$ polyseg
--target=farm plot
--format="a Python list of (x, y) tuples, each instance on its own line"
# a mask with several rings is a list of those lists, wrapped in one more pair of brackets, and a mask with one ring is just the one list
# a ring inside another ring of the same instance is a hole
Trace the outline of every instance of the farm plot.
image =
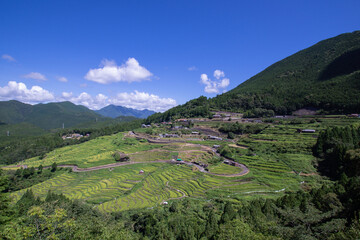
[(219, 174), (228, 174), (228, 175), (232, 174), (236, 174), (242, 171), (242, 169), (238, 167), (231, 166), (227, 164), (221, 163), (214, 165), (209, 167), (209, 171), (212, 173)]
[(127, 210), (136, 208), (151, 207), (160, 204), (164, 201), (186, 197), (199, 197), (206, 198), (206, 192), (211, 189), (227, 183), (232, 183), (230, 179), (215, 178), (199, 172), (192, 172), (190, 167), (184, 166), (180, 166), (167, 164), (146, 176), (137, 186), (132, 189), (130, 193), (108, 202), (98, 205), (99, 209), (106, 212)]
[(127, 153), (133, 153), (139, 151), (144, 151), (161, 147), (161, 145), (151, 144), (131, 138), (125, 138), (122, 133), (101, 137), (95, 139), (78, 145), (67, 146), (62, 148), (56, 149), (48, 154), (42, 159), (35, 157), (24, 161), (22, 164), (27, 165), (30, 167), (36, 167), (40, 165), (49, 166), (55, 162), (58, 164), (73, 164), (82, 168), (102, 165), (112, 163), (115, 161), (112, 155), (115, 151), (119, 151)]
[(146, 173), (151, 173), (162, 165), (159, 163), (145, 165), (141, 164), (132, 165), (111, 169), (105, 169), (96, 171), (80, 173), (67, 172), (44, 182), (33, 186), (27, 189), (24, 189), (10, 194), (11, 198), (15, 201), (19, 200), (20, 198), (26, 190), (31, 189), (36, 196), (44, 198), (49, 190), (57, 193), (61, 193), (71, 199), (80, 199), (92, 203), (98, 203), (111, 200), (117, 197), (125, 194), (140, 182), (147, 175), (139, 174), (139, 171), (142, 170)]

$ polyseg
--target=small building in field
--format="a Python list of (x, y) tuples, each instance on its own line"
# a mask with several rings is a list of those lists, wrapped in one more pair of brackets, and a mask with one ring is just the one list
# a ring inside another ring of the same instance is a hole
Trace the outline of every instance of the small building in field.
[(208, 139), (213, 140), (217, 140), (222, 141), (222, 138), (220, 137), (209, 135), (208, 134)]
[(144, 174), (144, 170), (140, 170), (139, 173), (140, 174)]
[(219, 114), (215, 114), (211, 117), (216, 118), (220, 118), (223, 117)]
[(168, 203), (169, 202), (165, 201), (161, 204), (166, 205), (168, 205)]
[(217, 148), (216, 149), (221, 147), (219, 146), (221, 145), (213, 145), (213, 148)]
[(297, 131), (300, 133), (314, 133), (317, 131), (313, 129), (298, 129)]

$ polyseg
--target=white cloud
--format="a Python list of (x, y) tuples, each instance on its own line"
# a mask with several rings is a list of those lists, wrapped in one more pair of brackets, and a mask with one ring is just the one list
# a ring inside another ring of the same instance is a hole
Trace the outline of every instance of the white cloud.
[(162, 112), (177, 105), (176, 100), (169, 98), (161, 98), (156, 95), (143, 92), (133, 91), (135, 92), (127, 93), (128, 92), (119, 93), (114, 97), (109, 97), (102, 94), (99, 94), (94, 97), (89, 94), (85, 92), (82, 93), (78, 96), (74, 96), (72, 92), (63, 92), (62, 97), (57, 100), (64, 101), (70, 101), (76, 104), (80, 104), (92, 109), (96, 110), (106, 106), (110, 104), (118, 105), (126, 107), (140, 110), (147, 109), (159, 112)]
[(20, 82), (11, 81), (5, 86), (0, 88), (0, 101), (13, 100), (18, 100), (22, 102), (33, 104), (41, 102), (60, 101), (72, 101), (74, 104), (83, 105), (91, 109), (96, 110), (111, 104), (123, 106), (140, 110), (147, 109), (159, 112), (163, 112), (177, 105), (176, 100), (169, 98), (162, 98), (156, 95), (143, 92), (136, 91), (128, 93), (126, 92), (119, 93), (112, 98), (100, 93), (95, 96), (90, 95), (89, 93), (83, 92), (77, 96), (70, 92), (62, 92), (61, 96), (54, 97), (54, 94), (48, 91), (39, 86), (33, 86), (29, 89), (24, 83)]
[(227, 78), (223, 78), (225, 79), (222, 79), (218, 86), (220, 87), (218, 88), (225, 88), (230, 84), (230, 80)]
[(66, 99), (67, 100), (73, 96), (73, 93), (71, 92), (63, 92), (62, 95), (62, 97)]
[(219, 93), (222, 88), (224, 93), (226, 90), (225, 88), (229, 86), (230, 82), (230, 79), (228, 78), (223, 78), (225, 77), (225, 73), (223, 71), (219, 70), (215, 70), (214, 73), (214, 77), (218, 80), (212, 81), (214, 80), (209, 79), (207, 74), (201, 74), (200, 79), (201, 79), (201, 83), (205, 85), (204, 91), (207, 93)]
[(2, 57), (2, 59), (6, 60), (10, 62), (16, 62), (15, 58), (14, 58), (11, 56), (7, 54), (3, 54)]
[(214, 72), (214, 76), (216, 79), (220, 79), (221, 77), (225, 77), (225, 75), (223, 71), (219, 70), (215, 70)]
[(101, 67), (96, 69), (90, 69), (86, 75), (85, 79), (99, 83), (104, 84), (115, 82), (140, 82), (145, 80), (149, 80), (149, 79), (153, 74), (145, 68), (139, 64), (139, 62), (134, 58), (129, 58), (126, 63), (119, 66), (116, 65), (115, 61), (104, 59), (101, 63)]
[(175, 100), (171, 98), (160, 98), (160, 97), (156, 95), (143, 92), (139, 92), (135, 90), (134, 92), (129, 93), (123, 92), (125, 93), (118, 93), (115, 98), (114, 98), (109, 101), (111, 104), (125, 106), (125, 107), (134, 108), (140, 110), (147, 109), (152, 110), (158, 112), (162, 112), (167, 110), (177, 105), (176, 100)]
[(37, 72), (32, 72), (28, 74), (23, 76), (23, 78), (31, 79), (40, 80), (44, 81), (48, 79), (42, 74)]
[(196, 66), (192, 66), (188, 68), (188, 71), (194, 71), (198, 70)]
[(0, 100), (17, 100), (28, 103), (32, 103), (45, 102), (51, 101), (55, 99), (54, 95), (50, 92), (46, 90), (39, 86), (32, 86), (29, 90), (27, 87), (24, 83), (20, 82), (18, 83), (14, 81), (9, 81), (7, 86), (1, 87), (0, 88)]
[(61, 82), (68, 82), (68, 79), (65, 77), (57, 77), (57, 80)]

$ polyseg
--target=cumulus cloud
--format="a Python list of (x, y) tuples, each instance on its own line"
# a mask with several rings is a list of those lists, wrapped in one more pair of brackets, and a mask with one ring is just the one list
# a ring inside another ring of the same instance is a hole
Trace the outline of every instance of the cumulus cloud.
[(0, 101), (13, 100), (18, 100), (22, 102), (33, 104), (42, 102), (59, 101), (72, 101), (74, 104), (83, 105), (91, 109), (96, 110), (111, 104), (123, 106), (140, 110), (149, 109), (158, 112), (163, 112), (177, 105), (176, 100), (169, 98), (162, 98), (157, 95), (144, 92), (135, 91), (129, 93), (125, 92), (119, 93), (113, 97), (109, 97), (101, 93), (94, 96), (88, 93), (83, 92), (78, 95), (76, 95), (71, 92), (62, 92), (61, 96), (56, 96), (49, 91), (39, 86), (33, 86), (29, 89), (24, 83), (20, 82), (10, 81), (6, 86), (2, 87), (0, 85)]
[(214, 76), (216, 79), (220, 79), (221, 77), (225, 77), (225, 75), (223, 71), (219, 70), (215, 70), (214, 72)]
[(68, 79), (65, 77), (57, 77), (57, 80), (61, 82), (68, 82)]
[(88, 108), (96, 110), (108, 105), (107, 101), (108, 97), (102, 94), (99, 94), (94, 97), (89, 94), (85, 92), (83, 92), (77, 96), (74, 96), (72, 92), (62, 92), (62, 97), (57, 100), (62, 101), (70, 101), (74, 103), (74, 104), (81, 105), (88, 107)]
[(111, 60), (104, 59), (101, 63), (100, 68), (94, 69), (90, 69), (86, 75), (85, 74), (85, 79), (99, 83), (104, 84), (108, 84), (114, 82), (140, 82), (145, 80), (149, 80), (149, 79), (153, 74), (144, 67), (140, 65), (138, 61), (134, 58), (129, 58), (125, 63), (120, 66), (117, 66), (116, 62)]
[(15, 58), (14, 58), (11, 56), (7, 54), (3, 54), (2, 57), (2, 59), (6, 60), (10, 62), (16, 62)]
[(207, 93), (219, 93), (222, 88), (223, 92), (227, 91), (226, 90), (225, 88), (230, 85), (230, 80), (229, 78), (225, 78), (225, 74), (223, 71), (219, 70), (215, 70), (213, 74), (216, 79), (217, 80), (211, 80), (208, 76), (207, 74), (201, 74), (200, 77), (201, 83), (205, 85), (204, 91)]
[(129, 93), (123, 92), (125, 93), (118, 93), (115, 98), (110, 99), (110, 103), (115, 105), (119, 105), (140, 110), (147, 109), (152, 110), (158, 112), (162, 112), (167, 110), (177, 105), (176, 100), (175, 100), (171, 98), (160, 98), (160, 97), (156, 95), (143, 92), (136, 91)]
[(70, 101), (76, 104), (83, 105), (91, 109), (97, 110), (110, 104), (118, 105), (130, 108), (141, 110), (147, 109), (152, 110), (158, 112), (162, 112), (167, 110), (172, 107), (176, 106), (177, 104), (175, 100), (171, 98), (161, 98), (156, 95), (137, 91), (129, 93), (126, 92), (120, 93), (113, 97), (109, 97), (102, 94), (99, 94), (94, 97), (89, 94), (84, 92), (77, 96), (74, 96), (72, 92), (63, 92), (62, 97), (58, 100), (65, 101)]
[(188, 68), (188, 71), (194, 71), (198, 70), (196, 66), (192, 66)]
[(13, 100), (13, 99), (28, 103), (32, 103), (45, 102), (51, 101), (55, 99), (54, 94), (46, 90), (39, 86), (33, 86), (29, 89), (24, 83), (20, 82), (10, 81), (7, 86), (1, 87), (0, 88), (0, 100)]
[(31, 73), (24, 75), (23, 78), (31, 79), (40, 80), (44, 81), (48, 79), (42, 74), (37, 72), (31, 72)]

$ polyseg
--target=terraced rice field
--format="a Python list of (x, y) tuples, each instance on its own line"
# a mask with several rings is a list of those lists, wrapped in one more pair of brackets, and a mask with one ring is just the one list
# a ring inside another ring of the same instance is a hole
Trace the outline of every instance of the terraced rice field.
[(228, 164), (221, 163), (214, 166), (210, 166), (209, 168), (209, 170), (211, 173), (220, 174), (236, 174), (240, 172), (241, 172), (241, 170), (240, 168), (228, 165)]
[(124, 137), (124, 134), (120, 133), (115, 135), (100, 137), (95, 139), (78, 145), (67, 146), (62, 148), (57, 149), (47, 154), (45, 158), (43, 159), (36, 157), (25, 160), (22, 164), (31, 167), (38, 167), (39, 165), (48, 166), (55, 162), (58, 164), (73, 164), (83, 168), (97, 166), (112, 163), (115, 161), (112, 155), (115, 151), (120, 151), (129, 154), (137, 152), (145, 151), (161, 147), (163, 145), (157, 144), (152, 144), (134, 139)]
[[(236, 180), (242, 178), (229, 178), (213, 176), (198, 172), (193, 172), (191, 167), (182, 165), (163, 163), (141, 163), (139, 164), (129, 165), (111, 169), (104, 169), (96, 171), (79, 173), (71, 172), (66, 172), (45, 182), (35, 185), (29, 188), (33, 191), (35, 195), (44, 198), (49, 190), (57, 193), (61, 193), (71, 199), (77, 199), (82, 200), (93, 205), (102, 211), (109, 212), (127, 210), (137, 208), (153, 207), (165, 201), (187, 197), (204, 198), (208, 198), (208, 191), (215, 189), (227, 184), (240, 185)], [(14, 202), (20, 199), (27, 189), (23, 189), (10, 195)], [(141, 169), (144, 173), (140, 174)], [(218, 191), (223, 193), (223, 190)]]
[[(237, 162), (245, 164), (251, 171), (248, 175), (240, 177), (226, 177), (212, 175), (196, 171), (190, 166), (165, 163), (150, 163), (150, 161), (169, 160), (174, 155), (185, 161), (201, 161), (205, 163), (214, 156), (213, 152), (200, 144), (211, 146), (217, 142), (209, 141), (185, 143), (153, 144), (133, 138), (127, 138), (120, 134), (98, 138), (82, 144), (57, 149), (49, 153), (44, 159), (34, 158), (26, 160), (23, 164), (36, 167), (40, 165), (48, 166), (55, 162), (59, 164), (75, 164), (82, 168), (102, 165), (116, 162), (111, 154), (115, 151), (124, 152), (129, 155), (132, 162), (140, 162), (135, 164), (87, 172), (67, 172), (49, 180), (31, 187), (35, 195), (45, 197), (49, 190), (63, 194), (71, 199), (78, 199), (84, 201), (105, 212), (121, 211), (138, 208), (150, 208), (160, 204), (165, 201), (179, 199), (186, 197), (208, 199), (220, 198), (245, 199), (256, 198), (260, 195), (267, 197), (278, 197), (286, 191), (298, 190), (303, 182), (316, 182), (316, 176), (305, 176), (294, 174), (293, 169), (297, 172), (310, 173), (316, 170), (311, 165), (312, 157), (309, 150), (316, 139), (313, 135), (295, 133), (297, 126), (280, 126), (269, 127), (259, 134), (250, 135), (242, 139), (239, 144), (249, 146), (249, 148), (230, 147), (234, 152), (232, 156)], [(221, 164), (209, 166), (211, 172), (221, 174), (233, 174), (242, 171), (237, 167)], [(18, 200), (26, 190), (26, 189), (10, 194), (14, 201)], [(144, 174), (139, 174), (139, 170), (144, 170)]]

